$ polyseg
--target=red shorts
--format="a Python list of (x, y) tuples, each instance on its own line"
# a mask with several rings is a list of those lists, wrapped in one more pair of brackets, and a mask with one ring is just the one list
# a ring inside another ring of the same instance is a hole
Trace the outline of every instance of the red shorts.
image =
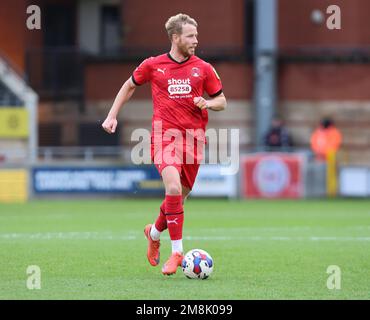
[(194, 184), (203, 156), (203, 144), (200, 143), (201, 148), (197, 147), (197, 143), (195, 141), (194, 146), (186, 146), (185, 144), (177, 145), (172, 142), (163, 142), (159, 145), (151, 144), (151, 158), (159, 173), (161, 175), (163, 169), (168, 166), (173, 166), (179, 171), (181, 184), (185, 187), (191, 190)]

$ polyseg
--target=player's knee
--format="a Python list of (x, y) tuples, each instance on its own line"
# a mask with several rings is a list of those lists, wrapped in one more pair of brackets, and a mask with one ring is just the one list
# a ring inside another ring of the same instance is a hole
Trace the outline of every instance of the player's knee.
[(180, 183), (172, 182), (173, 183), (169, 183), (166, 188), (166, 193), (170, 195), (181, 195), (182, 191), (181, 185)]

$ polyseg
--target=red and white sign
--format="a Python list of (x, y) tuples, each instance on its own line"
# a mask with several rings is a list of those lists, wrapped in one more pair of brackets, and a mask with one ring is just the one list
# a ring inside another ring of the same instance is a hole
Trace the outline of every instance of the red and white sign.
[(242, 196), (248, 198), (298, 198), (303, 197), (304, 193), (303, 168), (305, 158), (298, 154), (272, 153), (260, 153), (247, 156), (241, 160), (242, 171)]

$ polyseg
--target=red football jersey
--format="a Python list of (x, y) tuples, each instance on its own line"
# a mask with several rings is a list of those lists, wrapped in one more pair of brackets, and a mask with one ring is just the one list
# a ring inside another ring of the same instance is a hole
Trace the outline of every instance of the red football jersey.
[(184, 132), (187, 129), (202, 129), (205, 131), (208, 120), (208, 113), (206, 109), (202, 110), (197, 107), (193, 102), (193, 98), (201, 96), (206, 92), (210, 97), (214, 97), (222, 93), (222, 86), (220, 78), (214, 68), (208, 63), (198, 57), (193, 55), (183, 62), (177, 62), (167, 53), (155, 57), (151, 57), (143, 61), (134, 71), (132, 77), (133, 82), (137, 85), (141, 85), (147, 82), (151, 82), (153, 103), (153, 115), (152, 122), (162, 120), (162, 127), (163, 131), (171, 128), (179, 129)]

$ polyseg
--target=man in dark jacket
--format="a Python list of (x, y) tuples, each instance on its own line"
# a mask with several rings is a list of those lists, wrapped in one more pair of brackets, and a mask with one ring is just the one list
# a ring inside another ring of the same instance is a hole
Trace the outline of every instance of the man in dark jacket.
[(264, 144), (267, 150), (272, 151), (277, 151), (288, 150), (293, 145), (291, 136), (285, 127), (284, 127), (281, 119), (275, 116), (272, 120), (270, 130), (264, 135)]

